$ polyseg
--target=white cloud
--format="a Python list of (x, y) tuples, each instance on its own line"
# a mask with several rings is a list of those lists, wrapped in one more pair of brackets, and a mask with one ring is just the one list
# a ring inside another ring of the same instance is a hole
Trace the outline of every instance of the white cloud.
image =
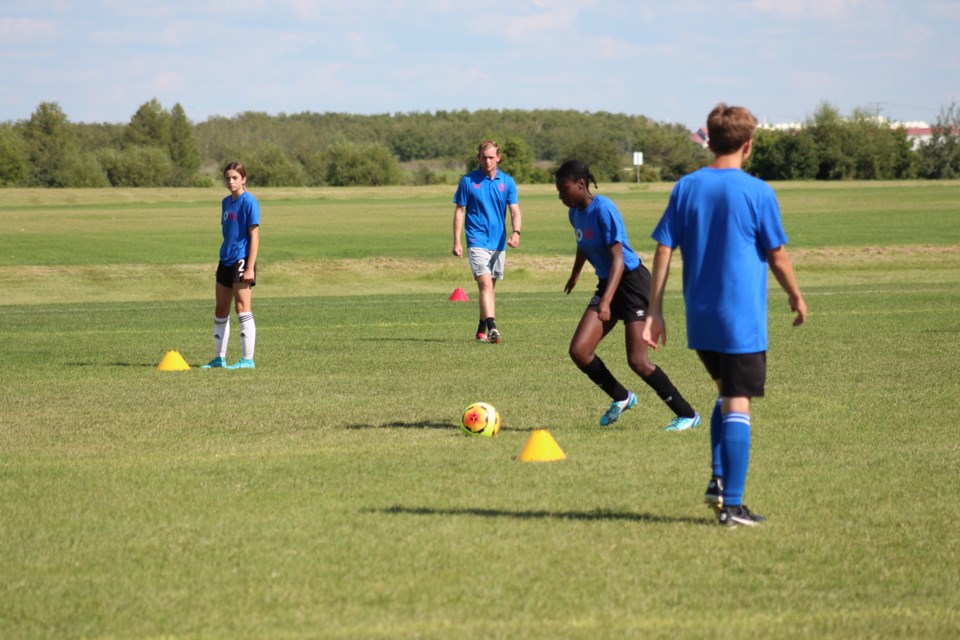
[(185, 87), (185, 79), (181, 74), (171, 71), (161, 71), (154, 74), (150, 84), (155, 89), (158, 94), (166, 94), (172, 90)]
[(132, 31), (93, 31), (89, 37), (90, 41), (97, 44), (113, 47), (134, 44), (140, 40), (140, 35)]
[(926, 8), (926, 13), (937, 18), (943, 18), (955, 22), (960, 22), (960, 2), (954, 1), (949, 2), (929, 2)]
[[(245, 111), (287, 112), (331, 109), (360, 113), (489, 108), (575, 108), (643, 113), (655, 119), (697, 123), (718, 99), (738, 100), (775, 118), (811, 112), (824, 99), (846, 109), (876, 101), (940, 108), (956, 91), (960, 56), (953, 41), (960, 17), (960, 2), (953, 0), (736, 0), (719, 10), (714, 0), (633, 1), (629, 0), (488, 0), (469, 9), (455, 0), (232, 0), (227, 6), (213, 0), (0, 0), (0, 121), (26, 117), (41, 100), (59, 100), (73, 121), (127, 121), (139, 105), (155, 96), (168, 106), (179, 101), (196, 122), (216, 113), (228, 116)], [(904, 110), (904, 119), (930, 118)]]
[(842, 18), (847, 16), (859, 7), (864, 4), (865, 0), (751, 0), (749, 4), (752, 8), (762, 12), (779, 14), (793, 18), (799, 18), (810, 17), (819, 19), (828, 18)]
[(59, 35), (59, 30), (53, 21), (28, 18), (0, 18), (0, 40), (4, 49), (11, 44), (45, 44), (51, 39)]
[(509, 39), (518, 42), (527, 42), (533, 40), (539, 40), (556, 37), (561, 33), (569, 33), (576, 22), (577, 12), (571, 9), (562, 9), (558, 10), (504, 19), (506, 26), (504, 30)]

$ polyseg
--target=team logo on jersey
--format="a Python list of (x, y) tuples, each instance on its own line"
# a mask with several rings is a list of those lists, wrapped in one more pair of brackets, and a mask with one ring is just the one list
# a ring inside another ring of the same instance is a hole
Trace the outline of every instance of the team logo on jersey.
[(475, 189), (479, 189), (481, 188), (481, 184), (479, 183), (472, 183), (473, 188)]
[(498, 189), (500, 192), (504, 192), (505, 190), (505, 185), (502, 183), (498, 185)]
[(578, 242), (582, 241), (583, 237), (583, 232), (581, 229), (577, 228), (576, 230), (575, 228), (575, 235), (576, 239)]

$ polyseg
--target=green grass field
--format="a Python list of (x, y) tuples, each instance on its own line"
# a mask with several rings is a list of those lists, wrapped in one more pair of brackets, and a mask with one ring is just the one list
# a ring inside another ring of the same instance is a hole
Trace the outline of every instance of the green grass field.
[[(476, 292), (464, 260), (451, 257), (452, 188), (253, 190), (263, 204), (262, 263), (254, 299), (258, 336), (256, 370), (161, 372), (155, 368), (167, 350), (178, 349), (195, 368), (212, 356), (213, 276), (222, 190), (1, 191), (0, 206), (0, 497), (0, 638), (733, 638), (956, 638), (960, 633), (960, 445), (956, 434), (960, 411), (960, 183), (776, 184), (798, 277), (810, 308), (809, 324), (794, 329), (783, 293), (771, 294), (768, 394), (756, 404), (747, 503), (770, 519), (764, 528), (724, 530), (701, 502), (709, 471), (709, 428), (664, 434), (671, 413), (626, 367), (620, 329), (601, 346), (601, 355), (642, 401), (609, 431), (595, 425), (609, 401), (568, 361), (566, 346), (594, 285), (586, 273), (572, 296), (562, 294), (575, 248), (564, 211), (551, 187), (520, 188), (525, 231), (497, 290), (501, 345), (475, 345)], [(695, 355), (685, 349), (677, 257), (666, 307), (670, 342), (654, 356), (700, 413), (710, 415), (715, 392)], [(602, 185), (624, 214), (634, 247), (649, 259), (650, 234), (669, 196), (669, 186)], [(463, 407), (479, 399), (495, 404), (504, 418), (503, 431), (493, 440), (462, 436), (457, 425)], [(523, 463), (515, 459), (536, 428), (548, 428), (568, 457), (560, 463)], [(454, 287), (464, 287), (472, 302), (447, 302)], [(230, 361), (238, 356), (236, 318)]]

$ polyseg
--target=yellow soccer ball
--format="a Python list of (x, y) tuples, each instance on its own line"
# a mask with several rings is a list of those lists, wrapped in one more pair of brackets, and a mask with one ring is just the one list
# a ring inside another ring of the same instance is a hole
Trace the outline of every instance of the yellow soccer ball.
[(499, 432), (501, 425), (501, 418), (497, 410), (490, 404), (483, 402), (476, 402), (467, 407), (462, 415), (461, 426), (465, 433), (478, 436), (487, 437), (492, 437)]

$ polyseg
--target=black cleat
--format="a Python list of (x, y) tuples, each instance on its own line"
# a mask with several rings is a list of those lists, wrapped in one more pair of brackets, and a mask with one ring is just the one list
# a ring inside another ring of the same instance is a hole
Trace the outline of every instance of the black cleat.
[(721, 510), (723, 505), (723, 487), (722, 478), (715, 476), (711, 478), (704, 496), (704, 502), (719, 516)]
[(719, 525), (731, 527), (740, 525), (747, 526), (754, 526), (761, 523), (766, 522), (766, 518), (758, 514), (753, 513), (744, 505), (724, 507), (720, 510), (718, 517)]

